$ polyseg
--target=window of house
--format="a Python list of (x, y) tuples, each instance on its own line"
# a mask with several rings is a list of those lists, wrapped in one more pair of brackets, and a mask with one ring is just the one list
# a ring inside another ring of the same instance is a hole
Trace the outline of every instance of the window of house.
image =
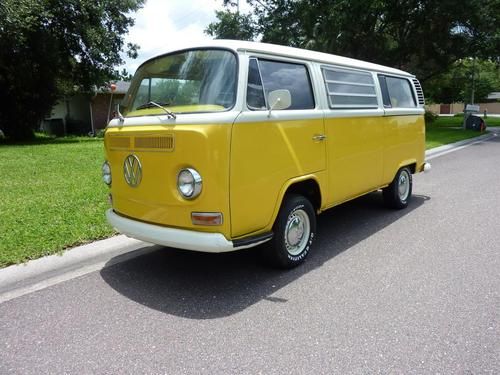
[(416, 107), (416, 104), (409, 81), (407, 79), (394, 77), (386, 76), (385, 79), (387, 86), (387, 90), (390, 100), (392, 108), (409, 108)]
[(315, 107), (314, 98), (311, 83), (307, 69), (305, 65), (301, 64), (274, 61), (261, 59), (250, 59), (247, 95), (247, 104), (250, 109), (264, 109), (269, 107), (265, 100), (272, 91), (280, 89), (284, 89), (289, 90), (291, 97), (291, 106), (287, 109), (311, 109)]
[(375, 86), (372, 75), (368, 72), (344, 70), (339, 68), (332, 68), (322, 67), (323, 74), (328, 96), (330, 108), (377, 108), (378, 104), (377, 95), (375, 90)]

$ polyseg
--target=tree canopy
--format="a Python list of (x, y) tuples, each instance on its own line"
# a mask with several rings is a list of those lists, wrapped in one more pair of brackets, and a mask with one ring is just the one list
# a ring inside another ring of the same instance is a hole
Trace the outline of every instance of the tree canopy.
[(483, 102), (492, 91), (498, 91), (500, 87), (500, 69), (498, 64), (492, 61), (486, 60), (481, 60), (468, 58), (457, 61), (444, 73), (433, 77), (427, 82), (426, 96), (431, 101), (437, 103), (448, 103), (461, 102), (468, 103), (472, 102), (472, 90), (474, 86), (474, 103)]
[[(234, 1), (224, 0), (226, 11), (217, 13), (217, 21), (209, 25), (205, 32), (213, 37), (252, 40), (257, 38), (261, 41), (311, 49), (356, 58), (402, 69), (416, 74), (425, 85), (426, 81), (445, 72), (458, 60), (471, 56), (500, 63), (500, 0), (464, 0), (459, 3), (449, 0), (247, 0), (251, 7), (250, 15), (242, 15), (234, 11)], [(240, 30), (246, 30), (242, 35), (233, 23), (242, 20)]]
[[(0, 113), (0, 127), (8, 137), (20, 139), (30, 137), (40, 121), (50, 110), (58, 98), (75, 90), (89, 90), (94, 86), (100, 86), (117, 75), (115, 67), (123, 62), (120, 53), (125, 49), (124, 35), (133, 23), (130, 13), (140, 8), (145, 0), (1, 0), (0, 5), (0, 99), (2, 106)], [(132, 57), (137, 56), (137, 45), (127, 44), (127, 53)]]

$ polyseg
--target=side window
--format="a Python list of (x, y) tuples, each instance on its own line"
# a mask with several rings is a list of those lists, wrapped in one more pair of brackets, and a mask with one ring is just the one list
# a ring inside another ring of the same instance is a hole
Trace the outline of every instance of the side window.
[[(248, 88), (247, 91), (247, 103), (250, 109), (259, 109), (266, 108), (267, 103), (263, 103), (263, 99), (260, 94), (259, 79), (261, 79), (260, 88), (262, 86), (266, 99), (270, 92), (279, 89), (285, 89), (290, 91), (291, 97), (291, 106), (287, 109), (313, 109), (315, 105), (313, 93), (309, 76), (306, 66), (301, 64), (264, 60), (250, 59)], [(253, 69), (258, 69), (256, 73)], [(252, 83), (250, 79), (252, 75)]]
[(262, 109), (266, 109), (266, 104), (262, 82), (259, 70), (258, 60), (252, 57), (249, 62), (249, 67), (247, 87), (247, 104), (250, 109), (258, 110)]
[(385, 79), (387, 86), (387, 90), (390, 100), (392, 108), (411, 108), (416, 107), (416, 104), (409, 81), (407, 79), (387, 76), (386, 75)]
[(322, 70), (329, 100), (330, 108), (378, 108), (378, 102), (372, 75), (368, 72), (344, 70), (339, 68), (333, 68), (323, 67)]

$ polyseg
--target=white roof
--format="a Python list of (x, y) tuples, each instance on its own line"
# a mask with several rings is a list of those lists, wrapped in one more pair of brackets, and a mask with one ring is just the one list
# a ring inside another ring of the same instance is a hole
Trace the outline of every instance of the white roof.
[(231, 40), (213, 40), (202, 44), (189, 45), (182, 49), (195, 48), (223, 47), (238, 52), (246, 52), (272, 55), (311, 61), (348, 67), (362, 69), (384, 73), (398, 75), (414, 77), (414, 75), (404, 71), (397, 69), (360, 60), (319, 52), (291, 47), (284, 46), (265, 43)]

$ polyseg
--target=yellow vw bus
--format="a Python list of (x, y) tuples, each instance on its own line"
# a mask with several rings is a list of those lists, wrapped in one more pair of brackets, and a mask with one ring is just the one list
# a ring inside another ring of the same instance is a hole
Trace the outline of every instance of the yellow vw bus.
[(316, 215), (327, 209), (380, 188), (387, 206), (400, 209), (407, 206), (412, 194), (412, 175), (430, 167), (425, 161), (424, 97), (420, 85), (414, 76), (401, 70), (328, 54), (268, 44), (236, 41), (213, 41), (208, 44), (171, 52), (146, 61), (137, 70), (120, 112), (108, 125), (105, 134), (106, 160), (102, 168), (104, 182), (109, 185), (112, 208), (106, 212), (109, 223), (120, 232), (134, 238), (171, 247), (207, 252), (227, 252), (265, 244), (262, 248), (272, 262), (280, 267), (293, 267), (301, 263), (310, 251), (316, 234)]

